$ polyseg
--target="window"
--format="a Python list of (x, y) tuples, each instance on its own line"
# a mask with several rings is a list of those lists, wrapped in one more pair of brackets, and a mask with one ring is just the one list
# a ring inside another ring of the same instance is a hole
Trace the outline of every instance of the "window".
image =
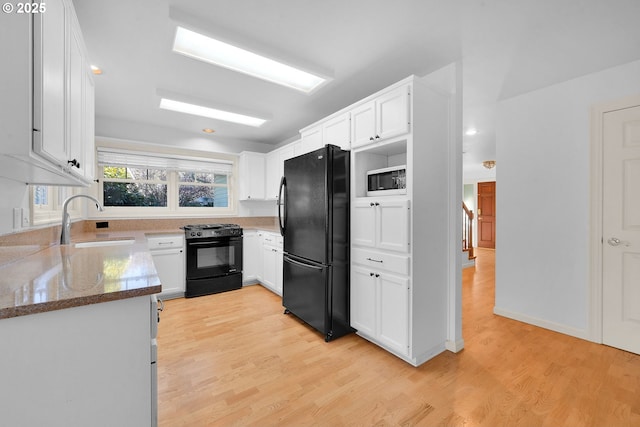
[(142, 206), (167, 207), (167, 171), (163, 169), (131, 168), (120, 166), (103, 166), (103, 204), (105, 207), (114, 206)]
[[(38, 185), (30, 185), (31, 211), (31, 225), (38, 225), (61, 222), (63, 204), (66, 198), (76, 194), (80, 194), (81, 189), (76, 187), (48, 186)], [(73, 219), (81, 217), (81, 206), (76, 200), (72, 200), (68, 207), (68, 211)]]
[(190, 171), (178, 171), (179, 184), (178, 191), (180, 207), (229, 207), (228, 188), (228, 179), (227, 175), (221, 175), (213, 173), (206, 173)]
[(109, 215), (128, 212), (132, 213), (136, 210), (161, 214), (201, 212), (205, 210), (213, 214), (223, 214), (232, 213), (231, 184), (232, 161), (223, 160), (136, 152), (104, 147), (98, 147), (98, 156), (99, 172), (102, 178), (99, 185), (99, 192), (106, 208), (112, 207), (118, 209), (109, 211)]

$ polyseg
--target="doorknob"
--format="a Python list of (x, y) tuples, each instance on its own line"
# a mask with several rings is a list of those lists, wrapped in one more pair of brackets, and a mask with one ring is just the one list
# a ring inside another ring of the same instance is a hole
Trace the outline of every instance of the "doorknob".
[(610, 246), (620, 246), (618, 245), (630, 246), (629, 242), (623, 241), (615, 237), (612, 237), (608, 239), (607, 242)]

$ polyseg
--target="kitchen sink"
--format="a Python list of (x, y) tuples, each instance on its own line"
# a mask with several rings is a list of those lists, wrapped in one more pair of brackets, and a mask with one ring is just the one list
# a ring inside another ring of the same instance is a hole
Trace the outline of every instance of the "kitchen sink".
[(116, 246), (131, 245), (135, 243), (135, 239), (122, 239), (118, 240), (105, 240), (91, 241), (75, 243), (74, 247), (78, 248), (99, 247), (112, 246)]

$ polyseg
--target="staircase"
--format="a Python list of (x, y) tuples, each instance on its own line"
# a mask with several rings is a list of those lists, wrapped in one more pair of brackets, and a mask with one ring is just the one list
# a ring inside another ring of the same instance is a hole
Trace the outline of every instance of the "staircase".
[(462, 262), (463, 268), (475, 266), (475, 257), (473, 243), (473, 223), (474, 215), (473, 211), (469, 210), (465, 203), (462, 201), (463, 215), (463, 238), (462, 242), (463, 260)]

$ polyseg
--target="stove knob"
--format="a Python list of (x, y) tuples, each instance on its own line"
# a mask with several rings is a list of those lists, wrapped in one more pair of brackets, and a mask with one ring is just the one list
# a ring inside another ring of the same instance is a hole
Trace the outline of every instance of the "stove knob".
[(197, 234), (197, 236), (202, 236), (202, 232), (198, 231)]
[(195, 232), (191, 231), (193, 232), (190, 232), (190, 236), (193, 237), (195, 236)]

